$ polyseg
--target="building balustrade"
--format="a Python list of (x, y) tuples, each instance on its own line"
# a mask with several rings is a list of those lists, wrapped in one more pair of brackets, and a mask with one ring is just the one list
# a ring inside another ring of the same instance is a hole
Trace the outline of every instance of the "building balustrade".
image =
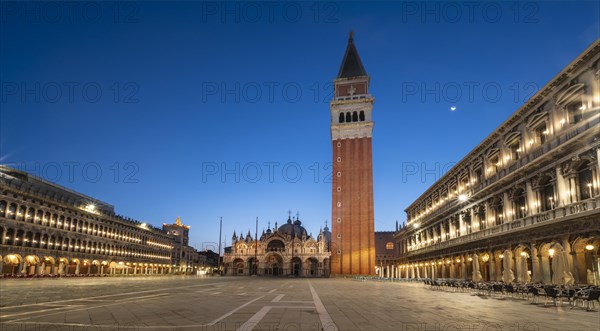
[[(46, 233), (55, 233), (63, 235), (70, 235), (72, 238), (77, 239), (89, 238), (90, 236), (110, 242), (121, 244), (125, 243), (130, 244), (140, 244), (143, 240), (127, 235), (118, 235), (114, 233), (107, 234), (104, 232), (101, 234), (98, 232), (91, 233), (57, 227), (52, 227), (42, 223), (34, 223), (23, 220), (13, 218), (4, 216), (0, 216), (0, 221), (14, 224), (16, 226), (25, 225), (29, 225)], [(156, 245), (164, 245), (165, 247), (170, 246), (164, 243), (157, 242)], [(25, 230), (20, 228), (18, 229)]]
[(567, 130), (562, 134), (558, 135), (546, 143), (536, 148), (536, 149), (517, 160), (510, 166), (501, 170), (493, 176), (485, 180), (474, 188), (473, 194), (477, 193), (487, 187), (493, 184), (502, 178), (530, 164), (545, 154), (566, 143), (573, 138), (588, 130), (597, 128), (600, 123), (600, 115), (595, 115), (594, 117), (578, 126), (576, 126)]
[(568, 217), (585, 212), (600, 208), (600, 200), (598, 197), (571, 204), (551, 210), (508, 222), (502, 224), (455, 238), (443, 240), (438, 240), (431, 244), (423, 243), (415, 245), (413, 248), (408, 247), (408, 255), (413, 255), (426, 253), (449, 247), (456, 246), (516, 231), (520, 231), (526, 228), (543, 222), (546, 223), (554, 221), (559, 222)]

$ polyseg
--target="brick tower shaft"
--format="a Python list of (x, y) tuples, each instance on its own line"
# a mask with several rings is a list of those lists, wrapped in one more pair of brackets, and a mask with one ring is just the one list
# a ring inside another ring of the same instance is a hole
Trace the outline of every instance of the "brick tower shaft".
[(333, 158), (332, 207), (332, 220), (331, 271), (333, 275), (371, 275), (375, 273), (374, 211), (372, 161), (372, 137), (373, 123), (371, 114), (374, 100), (369, 93), (369, 80), (353, 42), (353, 38), (351, 33), (341, 67), (334, 84), (334, 99), (330, 102)]

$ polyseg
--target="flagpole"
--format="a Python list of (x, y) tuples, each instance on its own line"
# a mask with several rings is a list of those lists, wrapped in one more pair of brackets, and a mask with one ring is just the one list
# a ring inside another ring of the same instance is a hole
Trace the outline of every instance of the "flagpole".
[(258, 225), (258, 217), (256, 217), (256, 221), (255, 236), (255, 252), (254, 267), (255, 275), (259, 274), (258, 273), (258, 268), (257, 255), (257, 251), (258, 239), (257, 235)]
[(221, 273), (221, 248), (222, 230), (222, 217), (220, 217), (220, 226), (219, 235), (218, 254), (218, 271), (220, 275)]

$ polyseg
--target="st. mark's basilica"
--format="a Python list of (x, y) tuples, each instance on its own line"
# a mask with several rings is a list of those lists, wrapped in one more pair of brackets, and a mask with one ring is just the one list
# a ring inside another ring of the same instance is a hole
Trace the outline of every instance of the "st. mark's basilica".
[(329, 277), (330, 272), (330, 258), (329, 245), (331, 238), (331, 233), (326, 225), (319, 232), (316, 238), (304, 228), (298, 216), (293, 219), (289, 216), (285, 224), (278, 226), (276, 222), (273, 229), (269, 228), (261, 233), (260, 237), (252, 236), (249, 230), (246, 236), (233, 234), (231, 247), (227, 248), (224, 255), (224, 266), (225, 274), (234, 276), (249, 275), (280, 276)]

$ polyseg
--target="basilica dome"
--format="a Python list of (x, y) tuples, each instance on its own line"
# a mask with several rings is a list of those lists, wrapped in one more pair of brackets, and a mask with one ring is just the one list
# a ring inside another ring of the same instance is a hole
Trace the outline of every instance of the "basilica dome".
[(293, 222), (288, 217), (287, 223), (281, 226), (277, 229), (277, 233), (284, 237), (290, 237), (301, 238), (305, 236), (308, 237), (306, 229), (301, 225), (301, 220), (297, 219)]

